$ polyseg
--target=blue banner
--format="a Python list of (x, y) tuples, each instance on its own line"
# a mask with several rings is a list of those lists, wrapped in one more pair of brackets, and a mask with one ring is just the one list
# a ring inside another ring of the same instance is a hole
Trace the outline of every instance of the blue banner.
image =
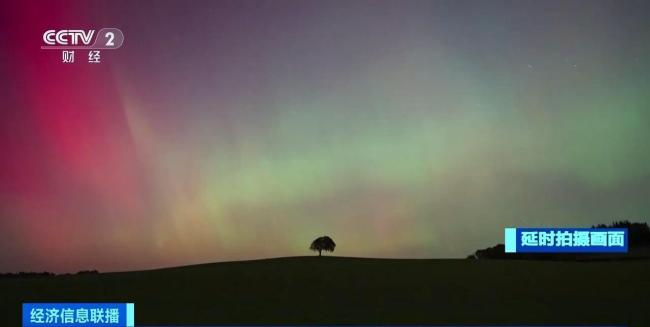
[(108, 327), (134, 327), (134, 303), (23, 303), (22, 311), (22, 317), (23, 327), (49, 326), (85, 326)]
[(625, 228), (505, 228), (505, 253), (628, 253), (628, 230)]

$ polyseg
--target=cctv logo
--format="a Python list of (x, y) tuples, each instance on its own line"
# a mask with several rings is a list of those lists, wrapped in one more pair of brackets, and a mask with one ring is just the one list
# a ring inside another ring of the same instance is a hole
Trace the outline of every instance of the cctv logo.
[(110, 50), (118, 49), (123, 45), (124, 39), (124, 35), (120, 29), (116, 28), (102, 28), (100, 29), (91, 29), (87, 30), (77, 29), (64, 29), (60, 30), (50, 29), (45, 31), (42, 36), (44, 44), (39, 48), (47, 50), (70, 50), (77, 49)]
[(94, 29), (87, 30), (77, 29), (69, 29), (57, 30), (53, 29), (47, 30), (43, 33), (42, 38), (44, 44), (40, 48), (44, 50), (61, 50), (61, 61), (64, 63), (75, 63), (75, 49), (78, 52), (86, 52), (89, 63), (100, 63), (102, 56), (101, 50), (114, 50), (120, 48), (124, 42), (124, 35), (119, 28), (102, 28), (98, 30)]
[(70, 45), (79, 45), (80, 43), (84, 45), (90, 45), (94, 35), (95, 30), (90, 30), (86, 31), (82, 30), (47, 30), (43, 35), (43, 40), (46, 44), (54, 46), (55, 45), (61, 45), (65, 46)]
[(119, 28), (109, 27), (98, 30), (48, 30), (43, 33), (43, 39), (44, 45), (41, 45), (41, 49), (116, 49), (122, 46), (124, 42), (124, 35)]

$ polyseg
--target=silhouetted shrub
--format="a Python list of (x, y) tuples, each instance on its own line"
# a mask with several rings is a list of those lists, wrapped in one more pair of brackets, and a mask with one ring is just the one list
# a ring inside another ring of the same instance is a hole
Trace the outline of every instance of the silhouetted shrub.
[(77, 271), (77, 275), (90, 274), (96, 274), (100, 273), (96, 270), (83, 270), (78, 272)]
[(624, 221), (616, 221), (609, 225), (601, 224), (591, 227), (594, 228), (627, 228), (629, 233), (628, 236), (628, 243), (629, 247), (650, 246), (650, 226), (646, 223), (632, 223), (626, 220)]

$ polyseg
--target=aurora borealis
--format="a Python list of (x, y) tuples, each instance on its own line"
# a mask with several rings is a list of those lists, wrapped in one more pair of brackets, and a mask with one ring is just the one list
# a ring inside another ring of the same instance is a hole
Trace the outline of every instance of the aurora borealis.
[[(620, 219), (650, 222), (650, 4), (646, 1), (213, 1), (71, 2), (66, 6), (41, 1), (0, 5), (0, 249), (0, 271), (74, 271), (82, 269), (123, 270), (262, 257), (309, 255), (309, 243), (318, 236), (330, 234), (337, 244), (335, 255), (375, 257), (461, 257), (501, 241), (504, 226), (588, 226)], [(42, 32), (51, 28), (90, 28), (117, 27), (125, 33), (124, 47), (103, 53), (102, 64), (61, 64), (59, 52), (39, 49)]]

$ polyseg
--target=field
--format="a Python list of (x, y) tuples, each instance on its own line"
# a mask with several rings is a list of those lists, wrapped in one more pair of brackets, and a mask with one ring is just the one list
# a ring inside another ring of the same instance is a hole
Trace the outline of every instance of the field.
[(144, 271), (35, 278), (0, 278), (0, 320), (6, 320), (1, 326), (20, 326), (20, 302), (135, 302), (136, 325), (247, 324), (543, 324), (601, 324), (637, 326), (650, 326), (650, 260), (583, 262), (560, 262), (438, 259), (426, 260), (369, 259), (334, 257), (293, 257), (261, 260), (218, 263)]

